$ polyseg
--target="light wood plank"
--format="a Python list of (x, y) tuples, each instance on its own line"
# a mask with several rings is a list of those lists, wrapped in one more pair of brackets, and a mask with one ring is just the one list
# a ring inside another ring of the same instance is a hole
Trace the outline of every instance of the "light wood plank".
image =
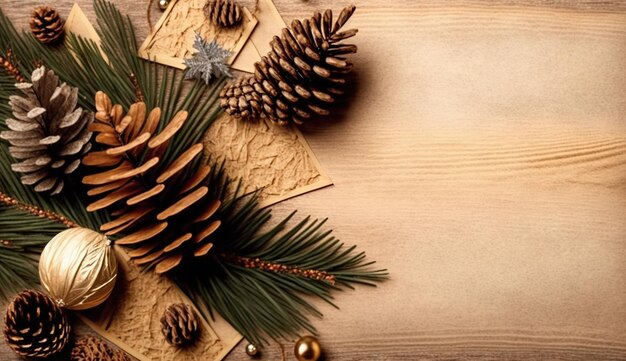
[[(361, 29), (355, 40), (359, 47), (350, 102), (334, 116), (337, 122), (307, 129), (306, 138), (336, 185), (277, 205), (275, 219), (295, 209), (319, 217), (330, 217), (329, 224), (345, 242), (357, 244), (392, 272), (392, 279), (376, 289), (362, 288), (337, 295), (340, 312), (320, 303), (327, 318), (316, 323), (330, 360), (483, 359), (617, 360), (626, 358), (626, 120), (626, 3), (622, 1), (447, 1), (374, 0), (357, 2), (358, 10), (350, 24)], [(333, 5), (331, 1), (275, 1), (287, 22)], [(2, 6), (19, 24), (26, 24), (26, 12), (36, 1), (3, 0)], [(145, 24), (145, 9), (132, 2), (118, 2), (137, 24)], [(265, 350), (263, 360), (280, 360), (276, 344)], [(249, 360), (241, 344), (227, 360)], [(89, 0), (78, 1), (92, 21), (95, 17)], [(56, 6), (67, 15), (72, 2), (60, 0)], [(14, 359), (4, 345), (0, 345), (0, 359)], [(139, 26), (138, 37), (146, 37), (146, 27)]]

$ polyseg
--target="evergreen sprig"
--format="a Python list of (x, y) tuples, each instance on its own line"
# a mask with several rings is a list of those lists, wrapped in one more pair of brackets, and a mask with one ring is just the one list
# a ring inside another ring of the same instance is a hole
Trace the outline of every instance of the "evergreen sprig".
[(9, 299), (16, 293), (26, 288), (30, 288), (39, 283), (38, 264), (39, 255), (47, 242), (59, 232), (65, 229), (64, 225), (49, 219), (36, 216), (8, 205), (0, 204), (0, 299)]
[[(303, 330), (316, 334), (315, 328), (306, 315), (321, 317), (322, 313), (307, 300), (307, 296), (317, 297), (336, 307), (332, 300), (331, 292), (358, 284), (373, 286), (388, 277), (387, 270), (372, 268), (374, 261), (366, 261), (364, 252), (355, 252), (355, 246), (348, 247), (331, 235), (332, 231), (323, 229), (326, 220), (313, 220), (307, 217), (294, 225), (289, 226), (295, 212), (268, 230), (262, 231), (267, 228), (271, 217), (271, 210), (258, 208), (258, 197), (254, 194), (235, 198), (229, 206), (222, 210), (225, 221), (219, 232), (210, 261), (198, 260), (192, 262), (174, 275), (175, 281), (191, 299), (206, 307), (201, 307), (207, 317), (213, 317), (213, 312), (219, 313), (251, 342), (257, 344), (268, 343), (268, 337), (272, 339), (293, 337)], [(303, 271), (322, 272), (333, 277), (334, 283), (324, 279), (317, 279), (287, 272), (274, 272), (258, 267), (259, 262), (294, 267)], [(232, 261), (233, 255), (253, 261), (247, 265)]]
[[(250, 341), (259, 344), (272, 339), (294, 336), (303, 330), (316, 332), (308, 316), (322, 316), (319, 311), (308, 299), (310, 295), (332, 304), (332, 291), (358, 284), (372, 285), (387, 277), (387, 271), (375, 269), (362, 252), (357, 252), (355, 247), (347, 247), (324, 229), (324, 222), (306, 218), (294, 225), (291, 221), (293, 214), (271, 227), (271, 210), (259, 208), (257, 194), (241, 194), (242, 184), (229, 180), (223, 166), (216, 165), (206, 183), (213, 195), (223, 201), (219, 213), (222, 223), (214, 242), (214, 248), (207, 257), (186, 264), (171, 275), (177, 283), (209, 318), (216, 312), (220, 314)], [(182, 72), (137, 57), (137, 45), (132, 24), (113, 4), (105, 0), (94, 0), (102, 43), (99, 48), (94, 42), (69, 34), (66, 46), (54, 49), (42, 45), (26, 32), (18, 32), (0, 10), (0, 56), (11, 46), (23, 75), (28, 79), (36, 64), (41, 62), (55, 70), (61, 79), (80, 89), (80, 106), (93, 110), (95, 93), (101, 89), (115, 102), (128, 109), (140, 92), (149, 108), (160, 107), (163, 112), (157, 131), (161, 131), (179, 110), (188, 110), (187, 125), (177, 133), (162, 162), (167, 165), (191, 145), (197, 143), (220, 113), (217, 97), (224, 80), (220, 79), (207, 86), (200, 81), (186, 82)], [(13, 290), (37, 281), (32, 267), (42, 246), (62, 227), (13, 209), (0, 209), (0, 226), (7, 224), (6, 233), (0, 227), (0, 240), (6, 240), (22, 248), (0, 247), (0, 259), (9, 259), (7, 268), (0, 266), (0, 287)], [(11, 160), (5, 143), (0, 143), (0, 190), (20, 201), (60, 214), (81, 225), (96, 229), (109, 218), (106, 212), (87, 213), (84, 192), (79, 183), (74, 191), (52, 198), (34, 192), (20, 183), (18, 178), (10, 169)], [(11, 116), (11, 109), (4, 104), (15, 91), (11, 77), (0, 68), (0, 130), (5, 128), (4, 120)], [(13, 277), (21, 265), (20, 260), (30, 264), (19, 277)], [(22, 222), (30, 218), (32, 226)], [(220, 154), (214, 154), (212, 159), (220, 159)], [(83, 176), (79, 173), (76, 177), (77, 182)]]

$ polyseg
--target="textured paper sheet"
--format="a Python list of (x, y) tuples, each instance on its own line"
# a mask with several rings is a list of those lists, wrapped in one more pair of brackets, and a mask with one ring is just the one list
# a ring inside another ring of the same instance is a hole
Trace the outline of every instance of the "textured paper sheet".
[(72, 8), (66, 20), (64, 28), (66, 32), (70, 32), (78, 36), (95, 41), (98, 44), (100, 44), (100, 39), (96, 31), (89, 21), (79, 5), (75, 3)]
[(199, 33), (204, 39), (215, 39), (223, 48), (232, 52), (228, 63), (232, 65), (257, 24), (257, 20), (247, 9), (243, 8), (244, 17), (240, 26), (228, 29), (219, 28), (207, 21), (203, 11), (205, 1), (195, 0), (173, 0), (158, 22), (153, 31), (146, 39), (139, 50), (140, 56), (146, 59), (155, 61), (159, 63), (181, 69), (185, 68), (183, 60), (191, 56), (194, 51), (193, 45), (195, 33)]
[(279, 127), (271, 125), (262, 120), (256, 121), (243, 121), (232, 117), (224, 113), (208, 130), (204, 140), (206, 154), (216, 158), (216, 154), (224, 158), (227, 172), (231, 178), (241, 178), (247, 192), (262, 189), (260, 194), (262, 206), (270, 205), (288, 198), (321, 188), (332, 184), (331, 179), (325, 174), (306, 141), (300, 132), (290, 127)]
[(280, 34), (282, 29), (286, 26), (274, 4), (271, 0), (258, 0), (257, 8), (254, 14), (258, 21), (258, 23), (249, 39), (245, 44), (232, 66), (235, 69), (252, 73), (254, 70), (254, 63), (260, 60), (262, 55), (264, 55), (271, 50), (270, 43), (273, 36)]
[(97, 310), (95, 314), (89, 317), (90, 323), (97, 331), (139, 360), (205, 361), (210, 360), (220, 360), (241, 340), (241, 336), (229, 326), (225, 329), (224, 323), (220, 323), (220, 337), (208, 323), (201, 318), (202, 328), (201, 335), (197, 342), (190, 346), (181, 348), (169, 345), (165, 340), (161, 332), (160, 318), (168, 305), (175, 303), (192, 303), (173, 282), (150, 271), (144, 272), (139, 268), (131, 263), (124, 251), (115, 247), (120, 261), (120, 272), (115, 292), (104, 307)]

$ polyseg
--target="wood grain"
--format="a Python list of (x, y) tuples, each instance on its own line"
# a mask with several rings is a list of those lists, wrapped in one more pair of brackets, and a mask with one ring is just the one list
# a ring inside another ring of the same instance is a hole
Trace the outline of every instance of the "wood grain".
[[(327, 318), (317, 323), (328, 360), (474, 359), (479, 360), (626, 360), (626, 60), (626, 3), (622, 1), (398, 1), (360, 1), (351, 25), (358, 27), (356, 69), (350, 101), (329, 123), (306, 129), (306, 137), (336, 186), (293, 199), (276, 206), (276, 218), (298, 208), (305, 214), (330, 218), (330, 225), (341, 239), (360, 246), (392, 272), (392, 279), (376, 289), (365, 288), (336, 295), (341, 312), (319, 303)], [(276, 0), (277, 6), (287, 21), (333, 5), (331, 1)], [(1, 0), (2, 7), (17, 23), (26, 24), (26, 11), (39, 1)], [(145, 11), (134, 2), (117, 1), (138, 26), (140, 39), (146, 36)], [(263, 360), (280, 360), (277, 344), (265, 349)], [(249, 360), (241, 344), (227, 360)], [(94, 11), (89, 0), (78, 1), (92, 20)], [(55, 5), (66, 14), (72, 2), (60, 1)], [(4, 346), (0, 346), (0, 359), (14, 359)], [(285, 344), (290, 356), (293, 344)]]

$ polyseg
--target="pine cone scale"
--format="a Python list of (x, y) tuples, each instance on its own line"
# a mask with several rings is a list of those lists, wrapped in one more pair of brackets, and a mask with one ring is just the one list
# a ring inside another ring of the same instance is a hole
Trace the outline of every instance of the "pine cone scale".
[[(142, 256), (136, 256), (134, 259), (135, 264), (139, 265), (143, 265), (152, 263), (160, 259), (161, 259), (164, 254), (164, 253), (163, 249), (158, 249), (158, 247), (155, 247), (146, 252), (146, 254)], [(157, 245), (160, 246), (162, 245)]]
[[(17, 119), (12, 119), (10, 118), (6, 120), (6, 123), (9, 128), (10, 129), (16, 132), (29, 132), (28, 134), (33, 134), (37, 136), (43, 133), (39, 124), (32, 122), (31, 119), (21, 115), (20, 113), (14, 112), (13, 116)], [(30, 131), (35, 131), (36, 129), (37, 133), (31, 133)]]
[(69, 113), (62, 118), (58, 122), (52, 122), (52, 125), (54, 129), (58, 126), (59, 129), (62, 129), (70, 127), (76, 124), (81, 118), (82, 110), (81, 108), (77, 108), (77, 109), (70, 113)]
[(356, 5), (350, 5), (342, 10), (335, 24), (332, 29), (332, 33), (335, 33), (342, 28), (349, 19), (352, 16), (356, 9)]

